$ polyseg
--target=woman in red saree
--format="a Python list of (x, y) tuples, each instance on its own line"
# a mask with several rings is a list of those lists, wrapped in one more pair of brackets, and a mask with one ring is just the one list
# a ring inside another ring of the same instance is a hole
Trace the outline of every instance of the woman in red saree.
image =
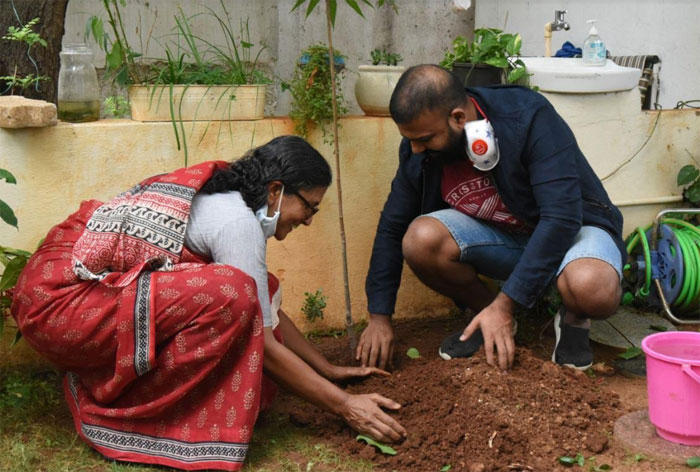
[(215, 469), (236, 471), (242, 467), (258, 412), (272, 400), (275, 388), (269, 377), (303, 398), (344, 418), (352, 428), (383, 441), (398, 441), (405, 437), (405, 430), (379, 407), (395, 409), (400, 405), (380, 395), (349, 395), (330, 381), (386, 373), (373, 368), (333, 366), (309, 344), (279, 307), (281, 297), (277, 279), (266, 271), (265, 254), (267, 238), (283, 239), (298, 225), (310, 225), (331, 180), (331, 170), (323, 157), (300, 137), (280, 136), (233, 162), (207, 162), (148, 179), (106, 203), (89, 200), (63, 222), (53, 227), (20, 276), (11, 310), (26, 341), (56, 365), (68, 371), (64, 381), (65, 394), (80, 437), (106, 457), (124, 461), (164, 465), (187, 470)]

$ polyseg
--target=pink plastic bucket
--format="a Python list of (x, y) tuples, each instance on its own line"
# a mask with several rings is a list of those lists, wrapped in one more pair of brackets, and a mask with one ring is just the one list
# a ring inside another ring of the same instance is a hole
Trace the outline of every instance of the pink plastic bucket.
[(642, 348), (646, 355), (649, 418), (660, 437), (675, 443), (695, 446), (700, 445), (700, 332), (675, 331), (654, 334), (647, 337), (642, 341)]

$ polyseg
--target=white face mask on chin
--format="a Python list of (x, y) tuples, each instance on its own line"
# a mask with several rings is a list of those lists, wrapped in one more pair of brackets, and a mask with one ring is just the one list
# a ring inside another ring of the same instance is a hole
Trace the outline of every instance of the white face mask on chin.
[(267, 203), (255, 212), (256, 217), (260, 223), (265, 238), (268, 239), (275, 234), (277, 225), (280, 215), (281, 202), (283, 197), (284, 189), (284, 185), (282, 188), (279, 200), (278, 207), (273, 216), (267, 216), (268, 207)]

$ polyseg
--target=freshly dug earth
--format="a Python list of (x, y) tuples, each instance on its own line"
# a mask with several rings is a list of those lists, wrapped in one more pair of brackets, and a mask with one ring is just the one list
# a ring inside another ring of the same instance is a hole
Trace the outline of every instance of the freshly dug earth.
[[(392, 415), (409, 431), (407, 441), (393, 446), (397, 452), (395, 456), (379, 453), (374, 447), (355, 441), (356, 434), (339, 419), (305, 403), (285, 397), (276, 409), (289, 413), (291, 422), (318, 436), (319, 440), (333, 444), (338, 451), (370, 460), (379, 471), (438, 471), (444, 468), (451, 471), (534, 471), (565, 470), (557, 459), (562, 456), (574, 457), (579, 453), (588, 458), (604, 453), (609, 448), (614, 421), (630, 410), (605, 383), (602, 377), (590, 378), (584, 373), (559, 366), (541, 358), (542, 340), (529, 343), (532, 348), (517, 348), (515, 366), (507, 372), (488, 366), (481, 350), (474, 358), (444, 361), (435, 354), (441, 339), (450, 332), (465, 327), (461, 320), (421, 321), (400, 324), (396, 327), (397, 341), (394, 372), (391, 378), (374, 377), (347, 387), (353, 393), (377, 392), (401, 403), (403, 408)], [(323, 353), (334, 362), (351, 364), (346, 338), (317, 340)], [(414, 360), (404, 355), (409, 346), (418, 348), (422, 357)], [(587, 462), (587, 467), (603, 464), (598, 456), (598, 462)], [(637, 464), (628, 464), (624, 470), (637, 470)], [(617, 459), (625, 460), (625, 453), (616, 452)]]

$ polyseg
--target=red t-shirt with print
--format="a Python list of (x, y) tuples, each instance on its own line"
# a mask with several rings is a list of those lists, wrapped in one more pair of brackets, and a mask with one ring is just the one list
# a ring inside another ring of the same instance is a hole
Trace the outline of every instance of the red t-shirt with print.
[(478, 171), (468, 159), (464, 159), (443, 166), (441, 186), (441, 192), (443, 200), (455, 209), (469, 216), (487, 221), (507, 231), (518, 232), (528, 231), (527, 225), (512, 214), (505, 205), (498, 194), (493, 178), (488, 172)]

